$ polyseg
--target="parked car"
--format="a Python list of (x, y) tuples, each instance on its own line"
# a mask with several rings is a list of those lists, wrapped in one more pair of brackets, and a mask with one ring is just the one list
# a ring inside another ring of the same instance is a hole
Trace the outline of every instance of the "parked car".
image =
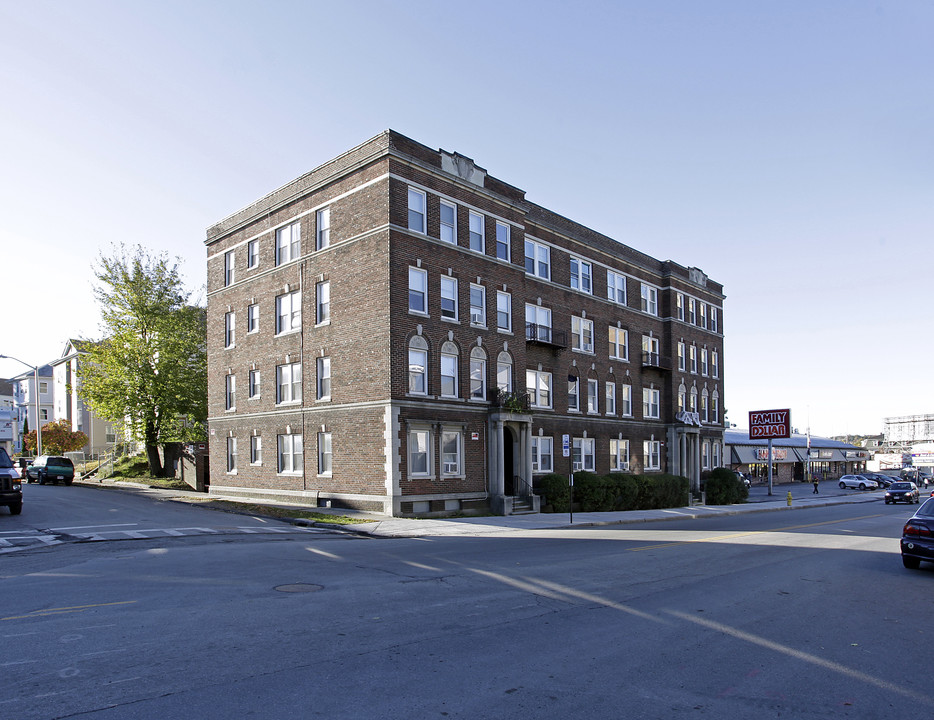
[(60, 481), (67, 485), (71, 485), (74, 478), (74, 466), (70, 458), (58, 456), (38, 456), (26, 469), (26, 475), (28, 483), (36, 480), (41, 484), (48, 482), (54, 483)]
[(737, 477), (743, 484), (747, 489), (751, 487), (751, 482), (748, 476), (740, 471), (733, 471)]
[(902, 559), (904, 567), (911, 569), (918, 569), (922, 560), (934, 563), (934, 498), (929, 498), (917, 510), (904, 526), (900, 546)]
[(9, 507), (11, 514), (16, 515), (21, 514), (23, 503), (21, 481), (11, 459), (5, 449), (0, 446), (0, 504)]
[(903, 501), (910, 504), (915, 503), (920, 503), (920, 492), (917, 486), (912, 482), (900, 481), (894, 483), (886, 490), (884, 498), (886, 504), (895, 503), (899, 501)]
[(878, 488), (876, 481), (862, 475), (844, 475), (840, 478), (839, 485), (840, 489), (852, 488), (861, 490), (874, 489)]
[(881, 473), (863, 473), (868, 477), (875, 480), (881, 488), (887, 488), (891, 486), (895, 480), (895, 479), (889, 476), (885, 475)]

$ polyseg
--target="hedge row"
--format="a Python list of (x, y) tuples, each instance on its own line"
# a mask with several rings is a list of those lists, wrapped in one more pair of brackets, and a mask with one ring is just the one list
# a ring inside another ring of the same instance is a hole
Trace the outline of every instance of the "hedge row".
[(706, 495), (706, 504), (711, 505), (724, 505), (742, 503), (748, 498), (748, 490), (745, 485), (731, 469), (721, 467), (704, 474), (701, 478)]
[[(616, 511), (654, 509), (684, 506), (688, 499), (689, 481), (684, 477), (664, 474), (652, 475), (633, 475), (617, 473), (603, 476), (588, 472), (576, 472), (574, 476), (574, 503), (583, 512)], [(566, 475), (550, 474), (540, 478), (538, 492), (544, 496), (543, 505), (550, 506), (552, 512), (561, 513), (570, 511), (569, 480)]]

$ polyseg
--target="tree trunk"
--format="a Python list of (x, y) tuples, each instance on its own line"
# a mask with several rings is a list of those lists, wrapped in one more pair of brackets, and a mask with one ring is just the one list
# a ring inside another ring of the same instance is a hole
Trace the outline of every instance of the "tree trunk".
[(154, 478), (162, 477), (163, 469), (158, 446), (147, 444), (146, 446), (146, 450), (149, 467), (150, 476)]
[(170, 478), (176, 477), (176, 469), (177, 463), (183, 452), (183, 447), (182, 443), (174, 442), (163, 444), (163, 477)]

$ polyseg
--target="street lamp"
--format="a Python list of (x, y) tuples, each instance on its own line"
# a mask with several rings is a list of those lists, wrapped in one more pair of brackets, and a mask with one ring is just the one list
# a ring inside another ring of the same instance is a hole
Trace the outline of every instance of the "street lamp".
[(10, 359), (20, 363), (30, 368), (34, 371), (35, 394), (35, 414), (37, 437), (37, 457), (42, 454), (41, 423), (40, 412), (38, 368), (14, 357), (0, 354), (0, 358), (5, 359)]

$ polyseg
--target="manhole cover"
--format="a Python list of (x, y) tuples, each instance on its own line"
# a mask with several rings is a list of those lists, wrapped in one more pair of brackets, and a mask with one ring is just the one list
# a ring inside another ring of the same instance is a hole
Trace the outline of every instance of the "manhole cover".
[(301, 583), (297, 583), (293, 584), (286, 584), (277, 586), (274, 588), (276, 591), (294, 593), (304, 593), (315, 592), (323, 589), (323, 586), (315, 584)]

